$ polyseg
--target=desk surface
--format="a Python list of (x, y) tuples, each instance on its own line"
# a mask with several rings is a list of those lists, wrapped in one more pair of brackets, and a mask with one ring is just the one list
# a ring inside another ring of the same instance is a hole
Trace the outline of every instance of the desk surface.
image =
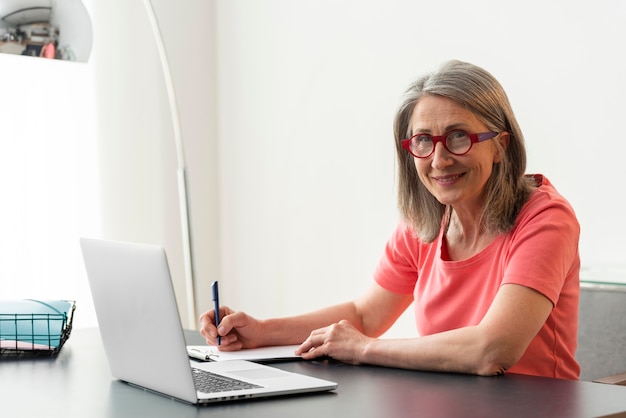
[[(496, 377), (483, 377), (437, 373), (429, 373), (365, 366), (352, 366), (332, 361), (307, 362), (303, 361), (276, 363), (276, 367), (339, 382), (339, 388), (333, 392), (227, 403), (196, 407), (127, 385), (111, 378), (98, 329), (76, 329), (56, 358), (36, 359), (0, 359), (0, 390), (3, 416), (20, 417), (134, 417), (239, 417), (299, 417), (446, 417), (526, 417), (531, 416), (576, 418), (604, 416), (626, 411), (626, 387), (515, 375)], [(188, 332), (189, 344), (200, 344), (199, 334)]]

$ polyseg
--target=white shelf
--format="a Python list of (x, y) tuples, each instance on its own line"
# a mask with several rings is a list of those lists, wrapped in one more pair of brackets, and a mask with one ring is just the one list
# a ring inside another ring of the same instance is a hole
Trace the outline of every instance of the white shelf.
[(594, 266), (581, 266), (580, 277), (581, 282), (600, 283), (607, 284), (626, 285), (626, 265), (598, 265)]

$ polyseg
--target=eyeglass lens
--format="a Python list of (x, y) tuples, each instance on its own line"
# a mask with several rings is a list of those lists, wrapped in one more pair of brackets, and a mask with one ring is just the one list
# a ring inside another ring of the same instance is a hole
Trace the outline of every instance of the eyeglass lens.
[[(448, 151), (454, 154), (465, 154), (471, 147), (472, 143), (468, 134), (463, 131), (451, 131), (446, 137), (444, 144)], [(425, 134), (415, 136), (411, 140), (411, 150), (417, 157), (425, 157), (430, 155), (433, 152), (435, 144), (439, 141), (434, 141), (431, 135)]]

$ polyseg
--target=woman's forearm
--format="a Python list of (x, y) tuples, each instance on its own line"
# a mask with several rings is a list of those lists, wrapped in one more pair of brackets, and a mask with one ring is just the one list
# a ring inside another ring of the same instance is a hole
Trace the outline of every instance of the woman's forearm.
[(259, 320), (262, 324), (261, 328), (265, 330), (266, 334), (260, 337), (262, 344), (266, 346), (275, 345), (289, 345), (302, 343), (309, 335), (313, 330), (324, 327), (342, 320), (349, 320), (356, 328), (363, 330), (362, 321), (353, 302), (347, 302), (341, 304), (335, 305), (305, 314), (290, 317)]

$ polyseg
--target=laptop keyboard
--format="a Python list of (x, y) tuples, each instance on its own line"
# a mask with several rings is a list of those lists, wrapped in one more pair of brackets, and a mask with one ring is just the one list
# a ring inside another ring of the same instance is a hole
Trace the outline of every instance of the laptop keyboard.
[(208, 393), (224, 392), (228, 391), (261, 388), (262, 386), (220, 375), (196, 368), (192, 368), (192, 373), (196, 389), (201, 392)]

